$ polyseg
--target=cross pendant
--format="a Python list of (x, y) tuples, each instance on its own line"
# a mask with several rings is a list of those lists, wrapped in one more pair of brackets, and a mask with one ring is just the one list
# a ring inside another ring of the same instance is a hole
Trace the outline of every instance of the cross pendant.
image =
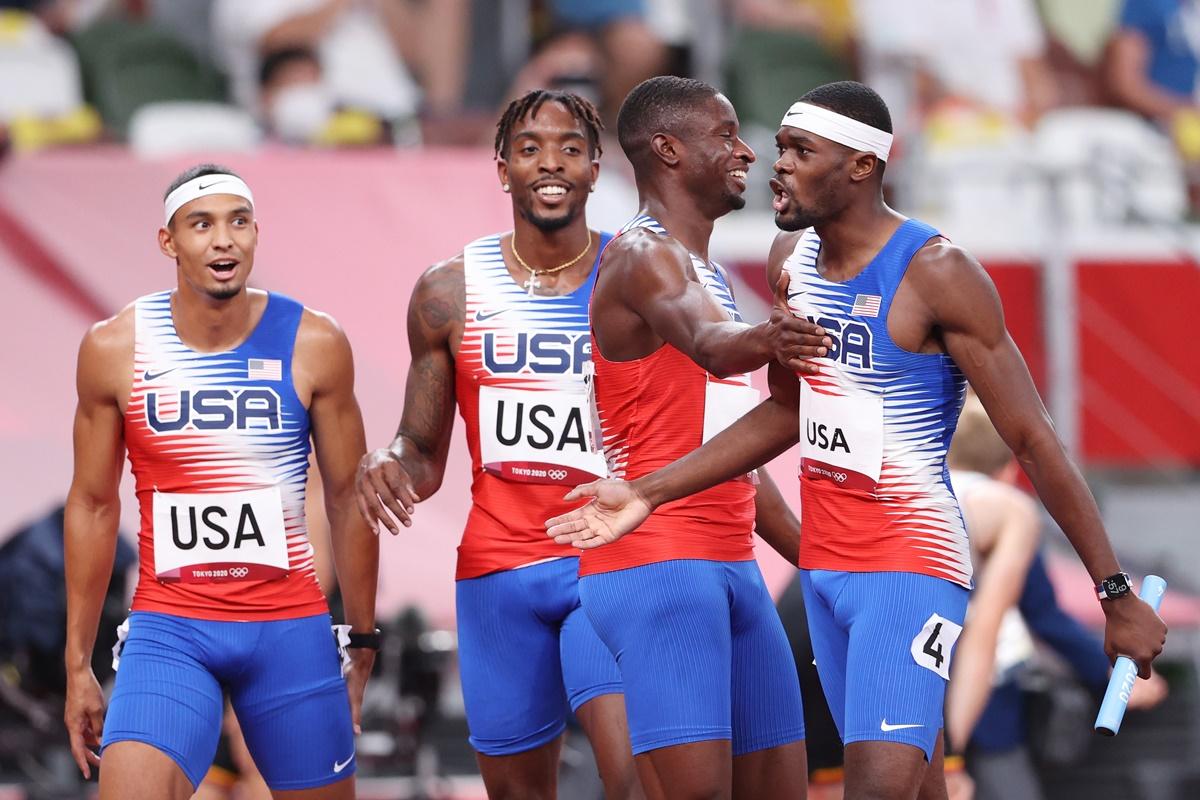
[(536, 290), (540, 288), (542, 284), (538, 279), (536, 274), (531, 272), (529, 278), (522, 284), (530, 296), (535, 294)]

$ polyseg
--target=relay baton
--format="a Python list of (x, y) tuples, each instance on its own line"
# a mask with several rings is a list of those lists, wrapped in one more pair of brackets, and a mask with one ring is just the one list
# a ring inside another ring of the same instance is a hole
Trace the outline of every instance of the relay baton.
[[(1116, 660), (1094, 727), (1097, 732), (1107, 736), (1115, 736), (1120, 728), (1138, 672), (1136, 664), (1128, 657), (1120, 656)], [(1167, 586), (1165, 580), (1159, 576), (1147, 575), (1142, 582), (1139, 597), (1148, 604), (1157, 613)]]

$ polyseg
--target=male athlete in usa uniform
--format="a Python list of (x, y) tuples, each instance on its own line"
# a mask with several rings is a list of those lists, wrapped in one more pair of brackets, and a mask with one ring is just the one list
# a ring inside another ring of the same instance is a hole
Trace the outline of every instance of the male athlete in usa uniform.
[(428, 269), (416, 286), (409, 307), (409, 338), (412, 356), (400, 429), (392, 445), (365, 456), (358, 479), (360, 501), (367, 519), (398, 531), (394, 518), (409, 526), (414, 503), (433, 495), (442, 481), (456, 403), (465, 423), (472, 464), (472, 504), (459, 548), (456, 587), (460, 669), (470, 736), (490, 798), (552, 798), (556, 791), (560, 744), (568, 713), (574, 710), (593, 746), (608, 799), (640, 796), (627, 733), (621, 681), (616, 664), (579, 606), (577, 552), (544, 537), (544, 519), (569, 508), (561, 500), (567, 486), (607, 474), (604, 461), (593, 445), (586, 379), (591, 360), (588, 305), (600, 252), (611, 237), (588, 229), (584, 208), (598, 172), (600, 122), (592, 105), (570, 93), (536, 90), (511, 103), (499, 123), (495, 146), (502, 189), (512, 195), (514, 231), (474, 240), (461, 255)]
[[(353, 798), (354, 736), (363, 690), (378, 644), (373, 617), (379, 544), (354, 507), (354, 469), (365, 447), (348, 340), (333, 320), (284, 296), (246, 288), (258, 239), (253, 196), (243, 180), (226, 168), (203, 164), (180, 175), (166, 195), (160, 250), (177, 263), (177, 288), (144, 296), (88, 333), (79, 353), (74, 476), (67, 504), (65, 540), (68, 608), (66, 720), (74, 754), (85, 777), (99, 764), (102, 800), (188, 798), (213, 760), (228, 693), (255, 762), (276, 798)], [(122, 626), (116, 684), (107, 713), (90, 664), (100, 609), (111, 570), (119, 510), (118, 486), (124, 452), (128, 451), (141, 512), (139, 578), (128, 622)], [(323, 479), (334, 557), (351, 631), (339, 630), (346, 654), (340, 659), (306, 533), (304, 506), (310, 437)]]
[[(767, 476), (742, 474), (656, 511), (637, 531), (609, 548), (584, 552), (580, 566), (580, 592), (585, 612), (619, 662), (624, 683), (632, 744), (644, 788), (650, 797), (793, 798), (805, 779), (803, 715), (795, 666), (781, 624), (754, 557), (754, 528), (789, 560), (796, 557), (798, 523)], [(738, 119), (727, 100), (704, 82), (661, 76), (641, 83), (624, 101), (618, 119), (619, 140), (635, 169), (642, 210), (605, 251), (591, 307), (597, 419), (612, 474), (633, 479), (669, 463), (713, 437), (759, 401), (747, 374), (771, 360), (780, 340), (824, 354), (815, 325), (783, 313), (753, 327), (740, 320), (724, 271), (707, 257), (714, 220), (744, 205), (745, 174), (755, 155), (738, 136)]]
[[(860, 83), (840, 82), (813, 89), (789, 110), (776, 137), (779, 154), (772, 183), (779, 234), (769, 256), (768, 277), (777, 287), (776, 308), (810, 319), (829, 332), (835, 343), (813, 374), (804, 363), (782, 352), (770, 369), (771, 397), (705, 446), (666, 468), (629, 483), (599, 482), (569, 495), (598, 498), (584, 509), (551, 521), (551, 534), (588, 549), (617, 540), (663, 503), (694, 493), (770, 460), (799, 441), (802, 517), (799, 561), (817, 669), (845, 748), (846, 796), (880, 798), (945, 797), (941, 762), (943, 703), (953, 647), (962, 625), (972, 575), (966, 533), (944, 462), (968, 380), (1098, 584), (1119, 569), (1094, 501), (1055, 435), (1020, 355), (1007, 334), (995, 289), (977, 262), (924, 223), (902, 217), (883, 203), (881, 176), (891, 146), (891, 119), (879, 95)], [(1145, 674), (1162, 646), (1166, 629), (1148, 605), (1127, 591), (1103, 599), (1109, 652), (1133, 656)]]

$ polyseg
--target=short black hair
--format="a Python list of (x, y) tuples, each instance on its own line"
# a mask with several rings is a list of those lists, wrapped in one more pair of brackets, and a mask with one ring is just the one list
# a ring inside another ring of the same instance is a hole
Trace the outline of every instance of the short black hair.
[(636, 165), (654, 134), (676, 131), (682, 121), (697, 103), (716, 96), (719, 92), (715, 87), (695, 79), (664, 75), (647, 79), (632, 89), (623, 102), (618, 114), (617, 125), (618, 140), (627, 157)]
[(878, 94), (867, 85), (854, 81), (838, 81), (817, 86), (802, 96), (799, 101), (825, 108), (888, 133), (893, 133), (891, 116), (886, 104)]
[(518, 121), (537, 114), (541, 107), (547, 102), (557, 102), (566, 108), (583, 127), (587, 137), (589, 157), (595, 159), (601, 156), (600, 132), (605, 128), (594, 105), (586, 99), (571, 92), (548, 89), (535, 89), (510, 102), (497, 124), (494, 148), (495, 158), (509, 158), (512, 129)]
[(213, 163), (202, 163), (193, 166), (183, 172), (174, 179), (164, 194), (164, 201), (175, 189), (196, 178), (208, 175), (231, 175), (240, 179), (242, 178), (233, 170), (227, 167)]
[(258, 75), (260, 87), (265, 87), (284, 67), (297, 62), (311, 62), (320, 66), (320, 62), (316, 53), (312, 48), (300, 46), (295, 46), (275, 49), (262, 56), (260, 63)]

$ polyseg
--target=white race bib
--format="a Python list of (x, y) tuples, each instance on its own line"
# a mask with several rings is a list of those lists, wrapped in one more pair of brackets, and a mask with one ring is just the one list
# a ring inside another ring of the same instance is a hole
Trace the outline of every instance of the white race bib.
[(186, 494), (155, 492), (153, 496), (153, 513), (154, 569), (159, 580), (199, 583), (273, 579), (285, 576), (290, 571), (281, 495), (278, 486), (265, 489), (236, 492)]
[(706, 385), (703, 431), (701, 444), (706, 443), (723, 431), (759, 404), (760, 398), (758, 390), (751, 386), (717, 382), (710, 377)]
[(483, 386), (479, 390), (479, 427), (483, 468), (507, 480), (519, 482), (574, 485), (606, 477), (607, 469), (603, 455), (597, 451), (591, 429), (593, 412), (586, 391), (575, 392), (518, 390)]
[(801, 475), (805, 479), (830, 481), (842, 488), (874, 493), (880, 476), (883, 445), (883, 397), (873, 395), (851, 396), (835, 396), (821, 393), (811, 388), (807, 380), (801, 379), (800, 421)]

